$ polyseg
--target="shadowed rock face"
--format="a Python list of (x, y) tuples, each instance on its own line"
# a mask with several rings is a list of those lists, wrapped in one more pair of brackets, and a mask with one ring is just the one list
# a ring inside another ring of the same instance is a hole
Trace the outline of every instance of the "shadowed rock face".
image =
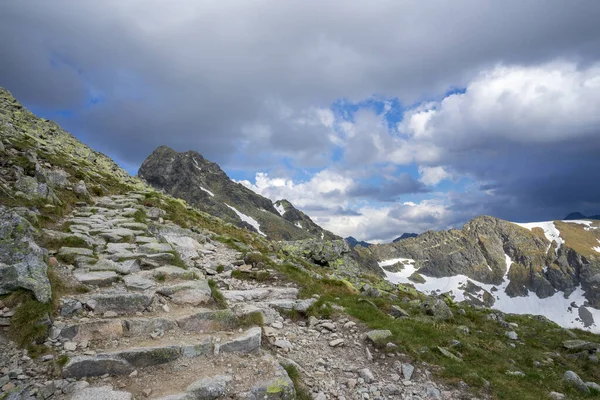
[[(585, 225), (569, 224), (568, 228), (586, 237), (569, 240), (566, 230), (561, 232), (561, 238), (566, 239), (564, 244), (557, 250), (557, 243), (548, 241), (541, 229), (537, 228), (530, 230), (510, 222), (487, 216), (481, 216), (470, 221), (460, 230), (453, 229), (439, 232), (430, 231), (413, 238), (409, 238), (390, 244), (370, 246), (368, 250), (379, 260), (401, 257), (414, 259), (419, 273), (427, 276), (438, 277), (447, 277), (461, 274), (483, 283), (498, 285), (502, 283), (507, 268), (506, 256), (510, 257), (512, 264), (508, 274), (509, 282), (506, 292), (511, 296), (523, 296), (532, 291), (540, 298), (552, 296), (557, 290), (569, 293), (579, 285), (586, 291), (586, 297), (591, 304), (597, 308), (600, 304), (600, 253), (582, 246), (584, 239), (593, 245), (596, 236), (600, 236), (600, 229), (585, 229)], [(561, 224), (557, 222), (559, 229)]]
[[(218, 165), (207, 160), (197, 152), (189, 151), (181, 154), (166, 146), (160, 146), (141, 165), (138, 175), (156, 188), (161, 189), (175, 197), (181, 198), (199, 209), (250, 230), (257, 231), (257, 223), (261, 232), (271, 239), (282, 240), (294, 240), (312, 238), (334, 239), (336, 236), (318, 226), (303, 213), (284, 200), (278, 201), (278, 207), (285, 209), (282, 217), (270, 200), (257, 194), (240, 184), (232, 181)], [(235, 210), (256, 221), (256, 223), (248, 222), (248, 218), (240, 215)]]

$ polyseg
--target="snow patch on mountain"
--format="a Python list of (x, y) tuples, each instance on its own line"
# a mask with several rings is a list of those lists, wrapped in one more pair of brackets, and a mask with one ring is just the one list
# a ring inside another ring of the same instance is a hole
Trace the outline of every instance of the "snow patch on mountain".
[(277, 212), (282, 216), (284, 215), (286, 211), (282, 204), (274, 204), (274, 206)]
[(303, 229), (303, 228), (300, 222), (296, 221), (298, 222), (295, 222), (295, 226), (296, 226), (301, 229)]
[(260, 224), (253, 218), (241, 212), (235, 208), (225, 203), (224, 204), (235, 212), (241, 220), (249, 224), (256, 229), (258, 233), (264, 236), (266, 236), (260, 229)]
[[(556, 252), (564, 242), (560, 236), (560, 232), (556, 227), (553, 221), (546, 221), (542, 222), (522, 223), (514, 223), (527, 229), (531, 230), (534, 228), (540, 228), (543, 230), (546, 237), (550, 242), (556, 241), (557, 245)], [(548, 249), (551, 247), (549, 245)]]
[[(423, 293), (432, 295), (450, 292), (456, 302), (460, 302), (466, 300), (464, 288), (469, 280), (483, 289), (474, 295), (483, 299), (484, 290), (491, 294), (495, 300), (493, 308), (506, 313), (542, 315), (566, 328), (576, 328), (588, 330), (600, 334), (600, 325), (595, 321), (600, 321), (600, 310), (590, 307), (585, 307), (593, 317), (593, 323), (586, 323), (579, 316), (579, 308), (586, 303), (585, 292), (580, 286), (566, 298), (564, 292), (556, 292), (553, 296), (543, 299), (538, 298), (533, 292), (523, 297), (509, 297), (505, 290), (509, 283), (508, 274), (512, 261), (509, 256), (505, 254), (507, 267), (504, 277), (504, 282), (500, 285), (494, 285), (482, 283), (463, 275), (438, 278), (422, 275), (426, 283), (419, 283), (413, 282), (408, 279), (416, 270), (413, 259), (398, 258), (381, 261), (379, 265), (385, 274), (387, 280), (395, 284), (401, 283), (410, 284)], [(405, 265), (401, 272), (391, 272), (382, 267), (393, 265), (399, 262)], [(571, 307), (572, 302), (578, 307)]]
[(215, 193), (213, 193), (209, 190), (203, 187), (199, 186), (199, 188), (203, 191), (207, 193), (212, 197), (216, 196), (213, 194)]

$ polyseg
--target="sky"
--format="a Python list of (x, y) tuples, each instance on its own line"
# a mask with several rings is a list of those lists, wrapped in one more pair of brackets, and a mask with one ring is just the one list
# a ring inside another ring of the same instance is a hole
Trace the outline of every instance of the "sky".
[(569, 213), (600, 214), (600, 4), (597, 0), (561, 1), (532, 0), (380, 1), (246, 0), (212, 1), (121, 0), (117, 1), (9, 0), (0, 2), (0, 84), (39, 116), (54, 120), (85, 143), (110, 156), (134, 175), (142, 161), (160, 144), (182, 151), (195, 150), (219, 164), (233, 179), (274, 200), (285, 198), (335, 234), (376, 242), (386, 241), (407, 232), (457, 228), (476, 215), (484, 214), (519, 222), (559, 219)]

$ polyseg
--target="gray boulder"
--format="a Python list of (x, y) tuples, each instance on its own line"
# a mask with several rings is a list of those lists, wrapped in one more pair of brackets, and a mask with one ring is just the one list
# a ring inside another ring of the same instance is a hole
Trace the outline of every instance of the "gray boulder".
[(432, 298), (427, 300), (423, 304), (423, 309), (426, 314), (432, 316), (436, 319), (445, 321), (453, 318), (453, 313), (445, 302), (441, 299)]
[(589, 393), (590, 389), (576, 373), (572, 371), (566, 371), (563, 377), (563, 381), (567, 384), (574, 387), (580, 391), (584, 393)]
[(51, 286), (47, 274), (47, 266), (44, 260), (45, 251), (36, 244), (33, 239), (33, 228), (28, 221), (6, 207), (0, 206), (0, 295), (10, 293), (20, 288), (32, 291), (38, 301), (47, 302), (51, 299)]
[(225, 394), (227, 383), (231, 381), (232, 377), (228, 375), (219, 375), (215, 376), (202, 378), (192, 383), (185, 391), (192, 396), (191, 398), (198, 400), (211, 400), (216, 399)]

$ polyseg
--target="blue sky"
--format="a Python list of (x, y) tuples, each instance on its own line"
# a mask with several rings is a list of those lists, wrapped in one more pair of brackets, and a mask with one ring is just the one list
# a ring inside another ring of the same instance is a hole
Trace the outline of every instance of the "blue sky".
[(156, 146), (167, 145), (180, 151), (195, 150), (220, 165), (233, 179), (274, 200), (285, 197), (309, 214), (316, 222), (338, 234), (373, 241), (387, 241), (403, 233), (457, 227), (476, 215), (487, 214), (518, 222), (560, 218), (572, 211), (600, 213), (600, 187), (589, 184), (600, 179), (600, 117), (597, 111), (600, 95), (600, 4), (593, 0), (565, 3), (531, 0), (525, 7), (521, 1), (397, 2), (235, 1), (207, 6), (202, 2), (167, 3), (157, 0), (132, 0), (97, 2), (52, 1), (46, 2), (0, 2), (0, 83), (38, 115), (54, 120), (90, 146), (109, 155), (132, 174)]

